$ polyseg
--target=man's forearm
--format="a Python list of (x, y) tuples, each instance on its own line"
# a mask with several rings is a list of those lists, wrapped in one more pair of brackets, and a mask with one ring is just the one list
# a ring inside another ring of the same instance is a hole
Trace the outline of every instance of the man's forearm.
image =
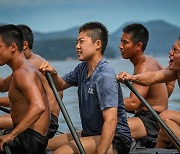
[(53, 73), (52, 78), (57, 90), (60, 91), (64, 90), (62, 86), (63, 84), (63, 79), (62, 78), (57, 75), (59, 74), (54, 74)]
[(0, 104), (1, 106), (10, 107), (10, 101), (8, 97), (0, 97)]
[(144, 86), (148, 86), (154, 83), (155, 83), (156, 80), (155, 79), (153, 76), (154, 75), (153, 72), (148, 72), (144, 73), (135, 75), (132, 75), (132, 77), (131, 81), (137, 84)]
[(102, 132), (99, 145), (97, 149), (97, 154), (103, 153), (107, 153), (107, 152), (109, 148), (112, 143), (113, 137), (114, 139), (115, 130), (117, 123), (116, 119), (114, 122), (113, 120), (111, 124), (111, 121), (110, 123), (108, 122), (104, 122), (102, 130)]
[(0, 92), (6, 92), (10, 89), (9, 88), (11, 81), (12, 75), (9, 76), (4, 79), (0, 77)]

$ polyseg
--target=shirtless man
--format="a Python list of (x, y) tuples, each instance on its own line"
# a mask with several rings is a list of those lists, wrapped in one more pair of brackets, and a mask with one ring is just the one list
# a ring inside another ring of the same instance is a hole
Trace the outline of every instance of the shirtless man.
[[(39, 69), (40, 66), (45, 59), (38, 55), (33, 53), (32, 50), (33, 46), (34, 38), (32, 31), (27, 25), (17, 25), (17, 26), (21, 31), (23, 35), (24, 46), (23, 47), (23, 52), (25, 56), (25, 58), (29, 60), (32, 65), (37, 69)], [(43, 75), (42, 79), (43, 87), (44, 85), (47, 94), (50, 105), (51, 113), (51, 120), (49, 129), (48, 136), (49, 139), (53, 137), (58, 130), (59, 125), (58, 124), (58, 118), (60, 110), (59, 106), (53, 93), (45, 77)], [(13, 126), (11, 126), (12, 124), (10, 116), (5, 114), (6, 115), (1, 115), (0, 120), (0, 128), (4, 128), (3, 129), (7, 128), (11, 128)], [(8, 106), (8, 101), (7, 103), (8, 98), (6, 98), (6, 102), (3, 102), (5, 98), (0, 98), (0, 105), (9, 107)], [(63, 95), (62, 91), (60, 92), (59, 93), (62, 100)]]
[[(134, 66), (134, 74), (137, 74), (150, 71), (157, 71), (163, 69), (163, 67), (152, 57), (147, 55), (146, 56), (144, 52), (146, 48), (148, 41), (149, 37), (149, 33), (148, 31), (143, 25), (134, 23), (136, 24), (131, 24), (127, 26), (123, 29), (123, 33), (121, 38), (121, 42), (119, 47), (123, 58), (126, 59), (130, 59), (130, 60)], [(131, 131), (131, 137), (135, 139), (139, 139), (148, 136), (155, 138), (158, 136), (159, 129), (157, 121), (155, 119), (152, 114), (148, 111), (146, 107), (144, 107), (139, 99), (131, 92), (129, 97), (124, 99), (124, 101), (125, 107), (127, 111), (135, 111), (135, 113), (134, 117), (130, 118), (128, 118), (128, 123), (130, 127)], [(167, 109), (168, 105), (168, 95), (167, 88), (165, 83), (160, 83), (162, 84), (157, 84), (149, 86), (142, 86), (135, 84), (133, 84), (133, 85), (141, 95), (144, 98), (149, 102), (152, 107), (158, 114)], [(123, 73), (119, 74), (121, 75), (117, 75), (117, 79), (120, 80)], [(170, 95), (172, 90), (169, 90), (169, 95)]]
[[(38, 70), (41, 65), (43, 61), (47, 61), (45, 59), (38, 55), (33, 53), (32, 48), (33, 50), (33, 44), (34, 40), (32, 39), (34, 38), (31, 28), (26, 25), (17, 25), (18, 28), (22, 31), (24, 43), (23, 53), (24, 53), (26, 59), (28, 59), (33, 66)], [(58, 124), (58, 118), (60, 110), (58, 103), (59, 102), (57, 102), (52, 90), (49, 85), (45, 77), (43, 75), (42, 82), (43, 84), (48, 97), (51, 113), (51, 118), (50, 125), (49, 129), (48, 136), (49, 139), (53, 137), (58, 130), (59, 125)], [(59, 91), (60, 98), (62, 99), (63, 95), (63, 91)]]
[[(123, 83), (124, 80), (128, 80), (141, 85), (147, 86), (152, 85), (156, 83), (160, 83), (173, 81), (177, 79), (178, 81), (179, 87), (180, 85), (180, 36), (179, 38), (174, 44), (171, 49), (169, 59), (170, 57), (169, 65), (168, 67), (162, 70), (154, 72), (148, 72), (136, 75), (132, 75), (132, 76), (127, 73), (123, 73), (120, 75), (119, 76), (119, 81), (120, 79)], [(165, 110), (160, 115), (160, 116), (162, 119), (168, 126), (176, 136), (179, 140), (180, 138), (180, 113), (179, 111)], [(158, 137), (157, 142), (156, 148), (164, 148), (168, 147), (168, 146), (171, 141), (165, 134), (161, 129)], [(161, 91), (160, 93), (159, 91), (158, 94), (162, 95)]]
[[(10, 83), (9, 90), (8, 94), (10, 99), (11, 105), (11, 116), (14, 127), (10, 130), (7, 130), (4, 135), (0, 137), (0, 150), (3, 150), (3, 145), (7, 142), (10, 149), (13, 154), (20, 153), (36, 154), (43, 153), (47, 145), (48, 140), (46, 136), (48, 131), (50, 119), (49, 105), (45, 90), (42, 84), (41, 78), (41, 74), (26, 60), (23, 53), (23, 37), (21, 31), (14, 25), (4, 25), (0, 27), (0, 66), (7, 64), (12, 70), (12, 78)], [(1, 82), (0, 87), (0, 91), (4, 91), (3, 87), (6, 83)]]

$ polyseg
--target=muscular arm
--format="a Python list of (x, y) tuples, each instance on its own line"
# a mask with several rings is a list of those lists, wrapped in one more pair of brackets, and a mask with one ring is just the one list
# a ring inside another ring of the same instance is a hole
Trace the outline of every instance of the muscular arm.
[(175, 85), (175, 81), (170, 81), (172, 82), (167, 82), (166, 84), (168, 95), (168, 99), (170, 97), (174, 89)]
[[(127, 111), (135, 111), (141, 108), (142, 103), (141, 102), (135, 95), (132, 91), (130, 94), (130, 97), (124, 99), (124, 105)], [(143, 86), (133, 83), (134, 88), (138, 91), (143, 98), (146, 98), (147, 95), (149, 90), (149, 86)], [(144, 64), (137, 66), (134, 68), (134, 74), (139, 74), (145, 72), (149, 72), (147, 71), (151, 70), (151, 67), (149, 67)]]
[(9, 76), (4, 79), (0, 77), (0, 92), (6, 92), (10, 89), (9, 88), (11, 81), (12, 75)]
[(131, 76), (127, 77), (130, 78), (126, 80), (129, 80), (135, 83), (142, 85), (151, 85), (155, 83), (160, 83), (174, 81), (177, 77), (176, 78), (176, 73), (168, 68), (166, 68), (163, 70), (152, 72), (146, 72), (144, 73)]
[(104, 120), (103, 129), (102, 127), (102, 132), (99, 145), (98, 146), (97, 150), (97, 154), (103, 153), (107, 153), (108, 150), (112, 142), (114, 136), (115, 130), (117, 123), (117, 108), (108, 108), (103, 111), (102, 110)]
[[(172, 82), (166, 82), (166, 84), (168, 95), (168, 99), (170, 97), (174, 89), (175, 85), (175, 81), (170, 81)], [(165, 68), (157, 62), (159, 69), (162, 70)]]
[(10, 101), (8, 97), (0, 97), (0, 104), (1, 106), (10, 107)]
[[(134, 95), (135, 94), (131, 92), (130, 95), (130, 97), (126, 98), (124, 98), (124, 105), (127, 111), (134, 111), (138, 109), (141, 105), (141, 101)], [(134, 88), (138, 91), (143, 98), (145, 98), (148, 92), (149, 88), (149, 86), (142, 86), (135, 84), (133, 84)]]

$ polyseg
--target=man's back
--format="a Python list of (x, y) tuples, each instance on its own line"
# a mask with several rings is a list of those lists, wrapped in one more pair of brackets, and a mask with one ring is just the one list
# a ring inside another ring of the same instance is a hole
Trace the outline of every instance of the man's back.
[[(51, 89), (44, 75), (42, 78), (42, 81), (46, 91), (50, 105), (51, 112), (56, 116), (58, 117), (59, 115), (60, 109), (55, 97), (52, 90)], [(45, 62), (45, 59), (40, 56), (36, 54), (32, 53), (32, 54), (28, 59), (33, 66), (38, 70), (41, 65), (44, 60)]]

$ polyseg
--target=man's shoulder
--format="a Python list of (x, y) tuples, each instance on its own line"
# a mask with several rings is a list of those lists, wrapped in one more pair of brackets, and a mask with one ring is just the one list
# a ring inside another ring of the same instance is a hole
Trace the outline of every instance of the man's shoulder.
[(37, 73), (38, 71), (37, 70), (31, 63), (25, 62), (25, 63), (21, 65), (22, 66), (18, 68), (14, 73), (19, 74), (23, 74), (24, 76)]
[(34, 54), (34, 52), (32, 57), (35, 58), (39, 59), (46, 60), (46, 59), (37, 54)]
[(99, 66), (98, 72), (105, 76), (112, 76), (116, 75), (115, 72), (115, 71), (107, 62), (107, 64), (100, 67)]
[(38, 76), (38, 72), (37, 70), (33, 68), (33, 66), (27, 64), (23, 64), (23, 65), (14, 71), (13, 74), (12, 79), (13, 77), (13, 83), (17, 85), (15, 86), (21, 87), (26, 83), (31, 83), (34, 79), (38, 79), (36, 77)]
[(153, 57), (148, 55), (148, 57), (146, 54), (146, 59), (141, 63), (137, 64), (134, 69), (135, 74), (144, 73), (142, 72), (157, 71), (163, 69), (163, 67), (158, 61), (158, 60)]
[(157, 61), (159, 60), (154, 57), (150, 55), (146, 55), (146, 62), (152, 63), (152, 65), (161, 65), (159, 61)]
[(116, 75), (115, 71), (112, 67), (108, 65), (103, 65), (105, 66), (100, 67), (97, 71), (96, 75), (98, 80), (105, 81), (105, 82), (109, 81), (116, 80)]
[(39, 55), (35, 54), (32, 54), (34, 55), (30, 57), (30, 61), (32, 59), (33, 60), (40, 61), (40, 62), (44, 61), (48, 61)]

